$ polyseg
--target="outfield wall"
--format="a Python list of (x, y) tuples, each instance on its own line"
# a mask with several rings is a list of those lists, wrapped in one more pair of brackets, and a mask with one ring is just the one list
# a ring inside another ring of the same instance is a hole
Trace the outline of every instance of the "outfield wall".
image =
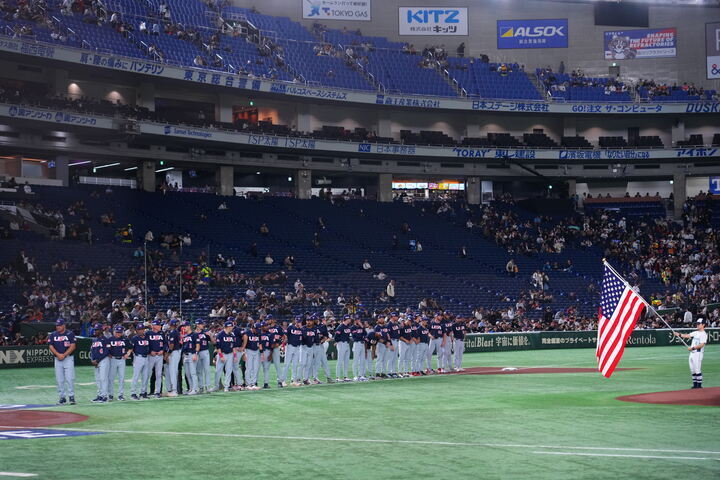
[[(465, 342), (465, 353), (494, 352), (520, 350), (563, 349), (572, 348), (595, 348), (597, 331), (545, 331), (543, 332), (525, 332), (478, 334), (467, 335)], [(47, 345), (35, 345), (33, 346), (22, 346), (0, 347), (0, 369), (14, 368), (49, 367), (54, 366), (53, 357)], [(656, 330), (635, 330), (628, 341), (628, 346), (661, 346), (682, 345), (669, 329), (660, 329)], [(75, 361), (76, 365), (90, 365), (89, 353), (91, 338), (79, 338)], [(720, 343), (720, 328), (707, 329), (709, 338), (708, 343)], [(330, 359), (336, 359), (338, 354), (332, 341), (327, 352)], [(679, 329), (680, 332), (687, 333), (692, 329)]]

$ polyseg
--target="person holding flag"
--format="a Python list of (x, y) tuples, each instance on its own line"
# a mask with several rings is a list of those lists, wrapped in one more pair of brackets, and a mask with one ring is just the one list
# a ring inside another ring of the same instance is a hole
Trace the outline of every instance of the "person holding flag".
[(697, 330), (687, 334), (681, 334), (677, 332), (673, 332), (675, 336), (687, 339), (692, 339), (691, 346), (687, 347), (690, 353), (689, 358), (689, 363), (693, 384), (692, 389), (702, 388), (702, 384), (703, 378), (701, 369), (704, 351), (704, 348), (708, 340), (708, 335), (705, 331), (705, 327), (706, 321), (702, 318), (697, 319)]

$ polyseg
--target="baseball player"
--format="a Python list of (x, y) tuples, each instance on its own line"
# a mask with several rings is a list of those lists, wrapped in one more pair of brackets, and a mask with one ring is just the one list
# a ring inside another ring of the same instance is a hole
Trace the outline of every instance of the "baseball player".
[(234, 324), (230, 319), (224, 323), (224, 329), (215, 335), (216, 365), (215, 386), (219, 388), (221, 377), (223, 380), (224, 391), (228, 392), (230, 388), (230, 381), (233, 370), (234, 358), (238, 356), (239, 349), (237, 340), (233, 331)]
[(235, 323), (233, 331), (237, 341), (237, 352), (233, 358), (233, 373), (234, 383), (233, 390), (240, 391), (238, 390), (243, 390), (245, 382), (244, 377), (245, 369), (241, 367), (241, 362), (243, 355), (243, 351), (242, 347), (245, 330), (240, 325)]
[(263, 376), (263, 389), (269, 389), (269, 373), (271, 361), (272, 361), (271, 356), (272, 347), (271, 347), (273, 336), (269, 331), (269, 325), (265, 322), (260, 322), (260, 342), (262, 346), (260, 354), (260, 365), (262, 366)]
[(350, 325), (351, 319), (349, 315), (344, 315), (342, 322), (336, 329), (334, 333), (334, 338), (336, 345), (338, 357), (336, 368), (336, 378), (338, 382), (349, 382), (348, 372), (350, 357), (350, 341), (352, 329)]
[(421, 373), (423, 375), (427, 375), (431, 370), (432, 365), (431, 362), (431, 358), (427, 352), (429, 351), (431, 338), (427, 318), (421, 317), (420, 324), (417, 330), (417, 339), (416, 354), (417, 364), (416, 371)]
[(315, 338), (314, 355), (314, 359), (315, 363), (314, 368), (314, 379), (313, 383), (320, 384), (318, 373), (321, 365), (325, 374), (327, 383), (335, 383), (331, 376), (327, 356), (327, 350), (330, 338), (328, 329), (325, 323), (326, 319), (322, 318), (319, 322), (316, 328), (317, 334)]
[(90, 356), (91, 362), (94, 367), (95, 380), (97, 387), (97, 396), (91, 401), (94, 403), (106, 403), (108, 395), (108, 373), (110, 360), (109, 357), (109, 339), (104, 336), (102, 327), (99, 323), (94, 325), (91, 333), (94, 337), (91, 346)]
[(262, 350), (262, 346), (260, 338), (260, 333), (261, 323), (257, 322), (254, 324), (250, 323), (248, 330), (244, 331), (242, 351), (244, 351), (246, 366), (246, 380), (247, 390), (259, 390), (257, 383), (260, 354)]
[(300, 358), (301, 354), (303, 333), (302, 316), (297, 315), (294, 319), (293, 325), (289, 326), (286, 332), (285, 363), (285, 368), (283, 374), (283, 380), (288, 379), (288, 370), (292, 368), (291, 373), (291, 385), (296, 387), (301, 385), (303, 378), (300, 367)]
[[(150, 350), (149, 341), (144, 324), (140, 323), (136, 326), (136, 335), (131, 338), (130, 342), (132, 346), (133, 356), (133, 375), (131, 383), (131, 399), (136, 400), (140, 398), (148, 399), (147, 390), (149, 378), (148, 357)], [(138, 388), (138, 382), (140, 385), (140, 395), (137, 394)]]
[(302, 353), (301, 366), (303, 370), (303, 384), (308, 386), (310, 377), (313, 372), (315, 362), (314, 358), (315, 350), (314, 348), (317, 332), (313, 324), (315, 320), (308, 318), (302, 330)]
[(172, 318), (169, 323), (169, 328), (166, 333), (167, 351), (166, 356), (167, 366), (165, 370), (166, 374), (167, 391), (169, 397), (176, 397), (178, 394), (178, 370), (181, 357), (181, 351), (182, 347), (180, 335), (177, 329), (178, 320)]
[(375, 327), (375, 331), (377, 340), (375, 356), (376, 354), (376, 377), (385, 378), (392, 378), (392, 376), (388, 369), (391, 363), (390, 358), (394, 356), (394, 347), (390, 335), (390, 328), (383, 317), (378, 317), (378, 323)]
[(365, 358), (366, 364), (365, 368), (366, 374), (366, 378), (373, 381), (376, 377), (373, 373), (373, 359), (376, 358), (377, 338), (377, 334), (374, 329), (370, 327), (369, 321), (364, 321), (364, 327), (366, 334), (365, 340), (366, 360)]
[(206, 323), (204, 319), (197, 319), (195, 333), (198, 344), (198, 351), (197, 374), (198, 378), (199, 392), (210, 392), (212, 389), (212, 383), (210, 370), (209, 337), (205, 330)]
[(393, 348), (389, 350), (386, 350), (386, 373), (392, 378), (399, 378), (398, 372), (399, 349), (400, 325), (398, 321), (398, 313), (393, 311), (390, 315), (390, 321), (388, 322), (389, 334), (391, 342)]
[(702, 372), (702, 364), (704, 352), (704, 348), (708, 339), (708, 335), (705, 331), (706, 321), (702, 318), (697, 319), (697, 330), (687, 334), (682, 334), (674, 332), (675, 335), (686, 339), (692, 339), (690, 348), (688, 347), (689, 353), (689, 365), (693, 382), (692, 390), (702, 388), (702, 383), (703, 379)]
[(366, 367), (366, 351), (365, 340), (367, 333), (360, 319), (356, 316), (353, 324), (350, 329), (353, 343), (352, 347), (353, 359), (352, 368), (354, 381), (366, 381), (365, 375)]
[(75, 377), (74, 364), (74, 352), (76, 348), (76, 341), (74, 333), (66, 329), (65, 321), (62, 319), (58, 319), (55, 324), (57, 329), (48, 336), (49, 351), (54, 355), (54, 364), (57, 387), (59, 398), (58, 404), (66, 404), (66, 394), (71, 405), (76, 404), (74, 396), (74, 381)]
[(109, 399), (112, 400), (114, 395), (114, 383), (116, 376), (118, 379), (118, 401), (124, 401), (124, 385), (126, 361), (132, 353), (132, 349), (130, 341), (124, 337), (124, 328), (119, 324), (114, 327), (113, 336), (109, 341), (110, 364), (109, 377)]
[(268, 331), (271, 336), (270, 353), (270, 357), (276, 371), (278, 388), (286, 387), (286, 368), (283, 368), (281, 362), (282, 346), (286, 340), (285, 331), (274, 319), (271, 315), (267, 315), (266, 320), (268, 324)]
[(418, 360), (418, 356), (417, 352), (420, 347), (419, 344), (420, 334), (419, 332), (421, 327), (420, 323), (422, 317), (418, 314), (411, 317), (411, 330), (412, 342), (410, 346), (410, 354), (409, 364), (412, 376), (420, 376), (420, 366)]
[(161, 398), (162, 384), (163, 362), (166, 351), (167, 345), (164, 333), (162, 331), (162, 324), (160, 320), (153, 320), (151, 324), (151, 332), (148, 333), (149, 348), (148, 365), (148, 371), (155, 373), (155, 385), (154, 394), (155, 398)]
[[(428, 352), (428, 362), (432, 367), (432, 354), (436, 352), (437, 358), (437, 371), (442, 372), (443, 367), (442, 345), (445, 337), (439, 315), (435, 315), (429, 325), (431, 340)], [(435, 374), (435, 370), (431, 369), (431, 372)]]
[(466, 329), (466, 325), (464, 319), (460, 318), (457, 318), (452, 327), (453, 336), (454, 364), (454, 372), (461, 372), (465, 370), (462, 367), (462, 362), (464, 350), (464, 341)]
[(446, 373), (451, 371), (452, 367), (452, 356), (453, 336), (452, 338), (454, 322), (449, 315), (449, 312), (444, 312), (441, 322), (442, 327), (445, 338), (441, 345), (441, 349), (443, 357), (443, 372)]
[(409, 376), (411, 369), (411, 360), (412, 358), (411, 345), (414, 345), (414, 340), (412, 334), (412, 325), (410, 319), (406, 318), (400, 327), (398, 340), (399, 358), (399, 376), (402, 378)]
[(181, 325), (181, 340), (183, 365), (189, 386), (189, 390), (184, 394), (189, 395), (196, 395), (198, 387), (197, 365), (198, 361), (199, 344), (197, 340), (197, 336), (192, 330), (190, 323), (186, 321)]

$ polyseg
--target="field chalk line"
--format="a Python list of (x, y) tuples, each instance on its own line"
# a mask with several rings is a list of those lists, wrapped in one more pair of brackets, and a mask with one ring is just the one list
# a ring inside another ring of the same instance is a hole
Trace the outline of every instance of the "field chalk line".
[(656, 459), (671, 460), (675, 459), (688, 460), (715, 460), (720, 461), (719, 459), (704, 457), (669, 456), (647, 455), (636, 455), (614, 454), (591, 453), (573, 452), (558, 452), (534, 451), (533, 454), (557, 455), (570, 456), (580, 456), (603, 457), (611, 457), (634, 458)]
[[(296, 440), (330, 442), (367, 443), (447, 446), (455, 446), (501, 448), (512, 448), (535, 449), (539, 448), (565, 450), (617, 451), (638, 452), (674, 453), (684, 453), (720, 455), (720, 451), (686, 450), (619, 447), (597, 447), (542, 445), (514, 444), (436, 441), (350, 438), (266, 435), (223, 433), (197, 432), (176, 432), (129, 430), (117, 430), (88, 428), (84, 429), (78, 428), (68, 428), (62, 427), (57, 430), (84, 431), (107, 433), (153, 435), (213, 437), (256, 439)], [(0, 426), (0, 428), (19, 428), (12, 426)], [(27, 427), (22, 428), (31, 429)]]
[(13, 477), (36, 477), (37, 475), (38, 474), (31, 473), (11, 472), (0, 472), (0, 476)]

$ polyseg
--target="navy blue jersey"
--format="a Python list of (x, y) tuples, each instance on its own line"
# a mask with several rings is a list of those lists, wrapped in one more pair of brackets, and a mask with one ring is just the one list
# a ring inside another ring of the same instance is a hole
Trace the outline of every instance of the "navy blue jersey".
[(430, 331), (428, 327), (419, 326), (418, 330), (419, 338), (420, 343), (429, 343), (430, 339)]
[(377, 344), (378, 342), (377, 336), (377, 332), (373, 330), (369, 331), (371, 332), (366, 332), (365, 342), (366, 348), (370, 349), (372, 346)]
[(441, 323), (434, 321), (430, 323), (429, 328), (432, 338), (442, 338), (443, 336), (443, 331)]
[(216, 348), (224, 354), (231, 354), (236, 346), (237, 341), (234, 332), (226, 333), (225, 331), (221, 331), (215, 336), (216, 342)]
[(412, 340), (412, 326), (408, 325), (404, 325), (400, 330), (399, 335), (400, 338), (407, 343), (410, 343)]
[(391, 339), (394, 340), (398, 340), (401, 335), (400, 336), (401, 330), (401, 326), (396, 323), (391, 321), (387, 325), (389, 329), (389, 334)]
[(196, 338), (197, 343), (200, 345), (200, 351), (207, 350), (209, 349), (209, 340), (208, 335), (207, 333), (203, 331), (204, 332), (195, 332)]
[(413, 339), (416, 339), (420, 337), (420, 335), (419, 331), (421, 327), (421, 325), (413, 322), (411, 325), (411, 334)]
[(248, 329), (244, 334), (247, 338), (246, 349), (256, 351), (260, 349), (260, 337), (259, 333), (254, 333)]
[(386, 325), (375, 325), (375, 332), (380, 334), (378, 337), (376, 334), (377, 343), (382, 343), (384, 344), (390, 342), (389, 327)]
[(161, 332), (149, 332), (147, 335), (149, 341), (150, 351), (156, 353), (165, 351), (167, 348), (167, 343), (165, 339), (165, 335)]
[(334, 335), (335, 342), (349, 342), (351, 337), (352, 329), (350, 325), (340, 324), (337, 328)]
[(444, 333), (448, 336), (450, 336), (453, 330), (454, 321), (448, 319), (442, 321), (442, 325), (443, 333)]
[(108, 339), (110, 344), (109, 348), (110, 352), (110, 356), (115, 358), (119, 358), (125, 355), (131, 347), (130, 341), (124, 337), (118, 338), (114, 336)]
[(48, 335), (48, 344), (54, 347), (58, 354), (62, 354), (66, 352), (70, 347), (71, 345), (76, 343), (75, 335), (71, 331), (67, 330), (61, 334), (56, 331), (52, 332)]
[(176, 351), (181, 349), (182, 347), (181, 343), (180, 334), (176, 329), (172, 329), (167, 331), (166, 335), (166, 339), (168, 343), (168, 349), (172, 351)]
[(272, 326), (268, 328), (268, 333), (271, 334), (271, 341), (273, 348), (281, 345), (283, 337), (285, 334), (284, 330), (280, 327), (276, 325), (277, 326)]
[(262, 346), (262, 351), (266, 351), (271, 349), (271, 345), (272, 339), (275, 336), (269, 332), (263, 332), (261, 333), (260, 334), (260, 343)]
[(189, 334), (183, 335), (181, 339), (182, 345), (182, 353), (185, 354), (192, 353), (196, 353), (197, 340), (197, 336), (194, 332)]
[(463, 340), (465, 336), (466, 326), (464, 323), (460, 322), (456, 322), (453, 326), (453, 328), (454, 338), (458, 340)]
[(299, 327), (294, 325), (291, 325), (286, 332), (288, 345), (291, 345), (297, 347), (302, 344), (303, 334), (303, 327)]
[(150, 350), (149, 345), (149, 340), (147, 335), (139, 336), (141, 335), (135, 335), (131, 340), (132, 349), (135, 355), (140, 355), (147, 356)]
[(109, 355), (109, 339), (103, 336), (99, 338), (94, 338), (91, 345), (91, 349), (90, 356), (91, 360), (99, 362), (105, 358)]
[(364, 327), (356, 325), (353, 325), (349, 328), (351, 328), (351, 332), (352, 340), (355, 342), (361, 342), (365, 340), (367, 334)]
[(329, 337), (329, 332), (327, 326), (321, 323), (315, 327), (318, 333), (318, 337), (316, 339), (316, 343), (320, 343), (324, 340), (328, 339)]
[(316, 329), (313, 327), (306, 327), (308, 326), (302, 328), (302, 345), (307, 347), (311, 347), (315, 344), (318, 337)]

